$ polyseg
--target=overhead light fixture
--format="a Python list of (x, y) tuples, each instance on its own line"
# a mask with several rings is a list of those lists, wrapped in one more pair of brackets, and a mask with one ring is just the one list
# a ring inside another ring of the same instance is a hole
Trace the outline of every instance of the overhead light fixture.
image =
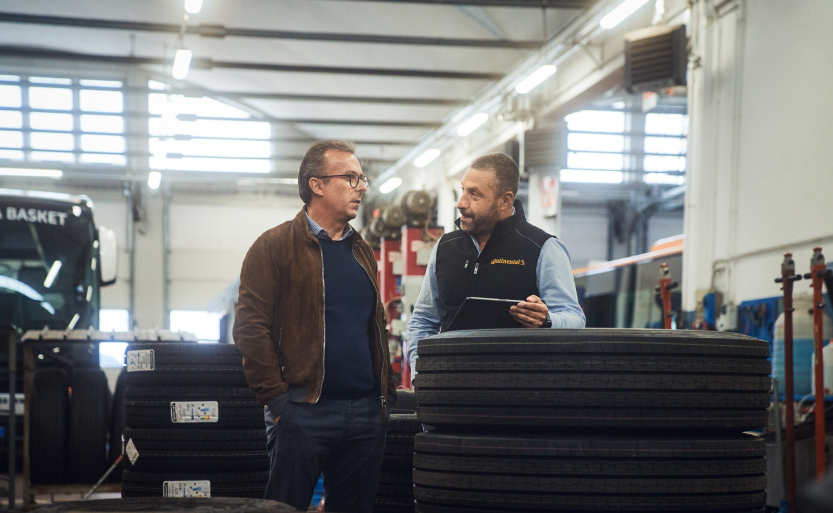
[(185, 49), (178, 49), (176, 52), (171, 73), (173, 77), (178, 80), (184, 80), (188, 73), (192, 56), (192, 51)]
[(488, 113), (482, 113), (482, 112), (474, 115), (460, 125), (457, 129), (457, 134), (464, 137), (470, 134), (487, 121), (488, 117)]
[(148, 187), (151, 189), (158, 189), (161, 183), (162, 176), (159, 171), (151, 171), (148, 176)]
[(441, 153), (439, 149), (433, 148), (427, 150), (418, 156), (414, 161), (414, 165), (419, 168), (423, 168), (438, 157)]
[(33, 177), (51, 178), (56, 179), (61, 178), (63, 174), (61, 170), (45, 169), (23, 168), (0, 168), (0, 176), (10, 176)]
[(515, 87), (515, 91), (520, 94), (525, 94), (535, 88), (545, 80), (556, 72), (556, 65), (543, 65), (525, 78)]
[(600, 26), (605, 29), (610, 29), (616, 26), (631, 15), (637, 10), (648, 2), (650, 0), (626, 0), (600, 20)]
[(380, 192), (384, 194), (388, 193), (392, 191), (401, 185), (402, 179), (398, 177), (393, 177), (387, 181), (379, 187)]
[(62, 266), (62, 262), (59, 260), (55, 260), (50, 269), (42, 285), (46, 288), (50, 288), (54, 282)]
[(185, 9), (187, 13), (191, 14), (195, 14), (199, 13), (201, 9), (203, 4), (203, 0), (185, 0)]

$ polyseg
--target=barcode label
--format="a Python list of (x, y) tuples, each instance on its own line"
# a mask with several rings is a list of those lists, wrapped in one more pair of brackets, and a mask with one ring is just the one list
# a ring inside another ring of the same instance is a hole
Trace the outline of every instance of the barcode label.
[(180, 497), (191, 498), (210, 497), (210, 481), (165, 481), (163, 484), (163, 497), (167, 498)]
[(127, 360), (127, 372), (148, 371), (154, 371), (155, 365), (154, 350), (150, 349), (151, 350), (144, 350), (128, 351), (126, 356)]
[(171, 402), (171, 420), (175, 423), (202, 423), (217, 422), (219, 418), (218, 406), (218, 402), (214, 401), (206, 401), (202, 402)]

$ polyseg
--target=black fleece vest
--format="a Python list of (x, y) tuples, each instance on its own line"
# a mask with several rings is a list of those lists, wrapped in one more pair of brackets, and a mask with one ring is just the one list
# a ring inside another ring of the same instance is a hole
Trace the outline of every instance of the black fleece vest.
[(543, 244), (552, 236), (527, 222), (520, 201), (515, 200), (515, 215), (498, 222), (479, 256), (476, 247), (468, 234), (460, 230), (445, 234), (438, 243), (436, 262), (437, 280), (441, 310), (441, 331), (445, 331), (466, 297), (477, 297), (524, 300), (531, 295), (540, 295), (537, 286), (537, 264)]

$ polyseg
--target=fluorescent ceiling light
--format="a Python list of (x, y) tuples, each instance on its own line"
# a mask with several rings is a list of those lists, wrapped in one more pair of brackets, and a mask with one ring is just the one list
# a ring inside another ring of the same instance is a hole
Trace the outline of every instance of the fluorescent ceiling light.
[(185, 79), (188, 73), (192, 56), (192, 51), (184, 49), (180, 49), (176, 51), (174, 62), (171, 73), (173, 77), (178, 80), (182, 80)]
[(417, 157), (414, 161), (414, 165), (419, 168), (423, 168), (438, 157), (441, 153), (439, 149), (433, 148), (427, 150)]
[(515, 87), (515, 91), (520, 94), (525, 94), (533, 89), (556, 72), (556, 65), (543, 65), (524, 79)]
[(15, 168), (0, 168), (0, 176), (12, 176), (35, 177), (53, 178), (57, 179), (62, 177), (63, 172), (59, 170), (45, 169)]
[(398, 177), (393, 177), (380, 186), (379, 191), (384, 194), (388, 193), (392, 191), (401, 185), (402, 179)]
[(600, 26), (605, 29), (610, 29), (616, 26), (632, 14), (641, 7), (646, 4), (649, 0), (626, 0), (600, 20)]
[(190, 14), (195, 14), (199, 13), (201, 9), (203, 4), (203, 0), (185, 0), (185, 10)]
[(151, 189), (158, 189), (161, 183), (162, 174), (158, 171), (151, 171), (148, 176), (148, 187)]
[(464, 137), (470, 134), (483, 124), (488, 118), (488, 114), (480, 112), (474, 115), (460, 125), (457, 130), (457, 134)]
[(62, 266), (62, 262), (59, 260), (55, 260), (50, 269), (42, 285), (46, 288), (50, 288), (57, 276)]

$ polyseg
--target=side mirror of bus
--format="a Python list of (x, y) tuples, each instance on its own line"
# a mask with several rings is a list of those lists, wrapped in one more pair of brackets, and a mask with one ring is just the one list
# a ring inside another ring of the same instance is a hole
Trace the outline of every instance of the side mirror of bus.
[(103, 286), (114, 284), (116, 280), (117, 270), (118, 248), (117, 238), (114, 230), (103, 227), (99, 227), (98, 231), (99, 237), (100, 273), (100, 285)]

